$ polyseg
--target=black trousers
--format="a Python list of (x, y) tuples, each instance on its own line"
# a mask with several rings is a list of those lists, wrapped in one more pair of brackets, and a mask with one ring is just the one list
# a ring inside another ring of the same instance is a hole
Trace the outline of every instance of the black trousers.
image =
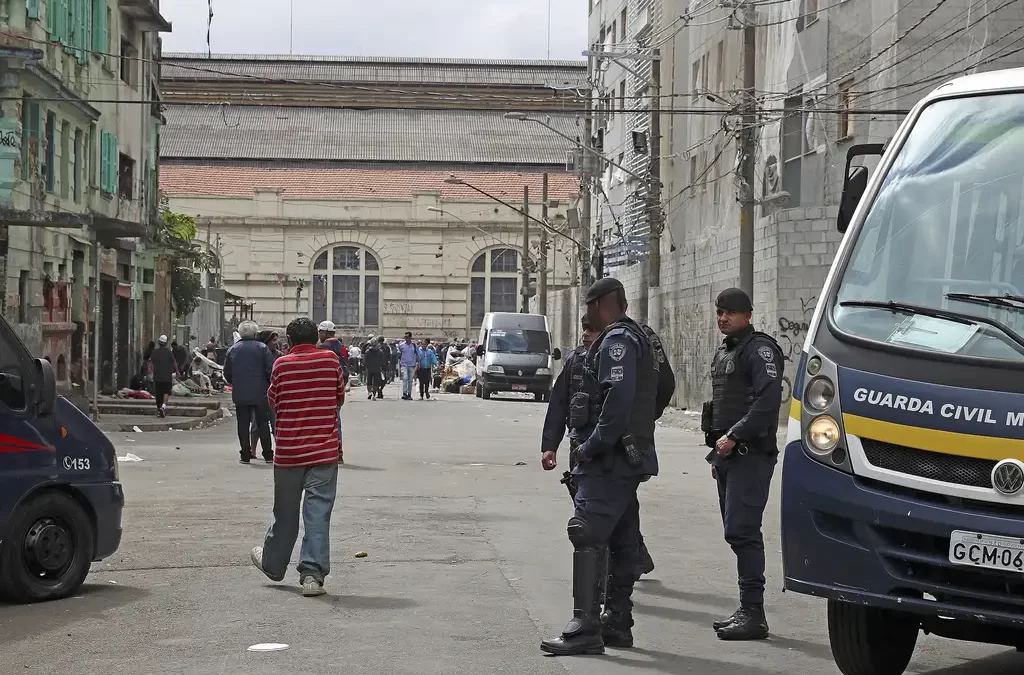
[(575, 497), (575, 517), (586, 521), (590, 529), (592, 539), (597, 549), (607, 546), (610, 556), (606, 609), (614, 613), (629, 615), (632, 609), (631, 597), (635, 579), (635, 571), (639, 562), (639, 548), (640, 524), (637, 492), (640, 482), (639, 477), (624, 477), (613, 474), (596, 473), (574, 475), (577, 491)]
[(379, 370), (367, 370), (367, 382), (368, 392), (372, 395), (379, 396), (383, 396), (383, 388), (385, 385), (385, 380), (383, 372)]
[(764, 601), (765, 575), (765, 556), (762, 529), (763, 514), (769, 497), (769, 490), (777, 460), (777, 455), (751, 451), (745, 455), (736, 455), (715, 465), (720, 508), (724, 527), (724, 537), (736, 556), (740, 603), (748, 605), (762, 605)]
[(160, 409), (164, 402), (164, 395), (170, 395), (172, 391), (173, 382), (156, 382), (155, 380), (153, 384), (154, 388), (154, 393), (157, 408)]
[(250, 429), (254, 419), (262, 448), (264, 459), (269, 460), (273, 458), (273, 451), (269, 405), (265, 403), (256, 405), (236, 405), (237, 425), (237, 431), (241, 449), (240, 455), (242, 459), (252, 459), (251, 449)]
[(429, 392), (431, 377), (431, 368), (418, 368), (416, 372), (419, 384), (419, 392), (420, 396), (423, 396)]

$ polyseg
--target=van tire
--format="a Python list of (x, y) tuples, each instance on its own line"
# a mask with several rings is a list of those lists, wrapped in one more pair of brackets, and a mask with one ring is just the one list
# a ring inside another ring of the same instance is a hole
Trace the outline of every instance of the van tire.
[(886, 609), (853, 604), (829, 599), (827, 615), (829, 637), (834, 660), (840, 671), (845, 675), (903, 675), (914, 653), (921, 623), (912, 614)]
[(481, 397), (485, 400), (490, 400), (491, 396), (491, 390), (485, 386), (481, 386)]
[(548, 395), (541, 393), (535, 393), (534, 396), (536, 402), (546, 402), (548, 397)]
[[(94, 550), (94, 530), (89, 516), (79, 503), (67, 494), (54, 490), (47, 490), (34, 496), (15, 509), (10, 518), (10, 527), (0, 550), (0, 597), (19, 603), (31, 603), (58, 599), (71, 595), (79, 590), (89, 572)], [(44, 579), (44, 574), (53, 576)]]
[(475, 387), (475, 397), (477, 398), (481, 398), (482, 396), (482, 389), (481, 387), (478, 383)]

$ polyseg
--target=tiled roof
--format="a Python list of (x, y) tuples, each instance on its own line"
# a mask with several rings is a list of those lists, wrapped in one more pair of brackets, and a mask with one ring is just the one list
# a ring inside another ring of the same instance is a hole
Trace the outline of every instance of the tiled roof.
[[(468, 187), (444, 183), (452, 172), (378, 169), (310, 168), (268, 168), (182, 163), (162, 163), (160, 170), (160, 189), (170, 197), (203, 196), (252, 197), (256, 188), (280, 188), (285, 198), (410, 198), (416, 191), (439, 190), (443, 201), (490, 201)], [(523, 186), (529, 186), (532, 198), (540, 198), (543, 175), (535, 173), (458, 172), (456, 176), (492, 195), (517, 203), (522, 200)], [(578, 196), (578, 180), (573, 174), (553, 173), (549, 175), (549, 199), (568, 200)]]
[[(537, 123), (504, 119), (500, 111), (381, 109), (370, 110), (228, 105), (172, 105), (165, 107), (166, 126), (161, 130), (161, 156), (169, 158), (207, 159), (272, 159), (368, 162), (430, 162), (454, 164), (564, 165), (571, 143)], [(582, 134), (574, 116), (544, 116), (540, 118), (572, 139)]]
[(211, 58), (199, 53), (170, 53), (162, 55), (161, 78), (165, 80), (227, 80), (236, 79), (289, 80), (307, 82), (343, 82), (441, 84), (480, 84), (555, 87), (585, 87), (586, 61), (484, 60), (362, 57), (216, 54)]

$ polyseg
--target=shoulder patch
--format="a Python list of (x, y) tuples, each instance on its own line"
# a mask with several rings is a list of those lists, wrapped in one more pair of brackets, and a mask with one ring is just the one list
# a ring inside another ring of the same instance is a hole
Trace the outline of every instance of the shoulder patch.
[(617, 362), (622, 360), (624, 358), (626, 351), (626, 346), (621, 343), (616, 343), (609, 346), (609, 355), (611, 359)]
[(765, 345), (758, 348), (757, 352), (766, 363), (772, 363), (775, 358), (774, 350), (770, 347)]
[(613, 366), (610, 371), (610, 381), (622, 381), (624, 377), (624, 366)]

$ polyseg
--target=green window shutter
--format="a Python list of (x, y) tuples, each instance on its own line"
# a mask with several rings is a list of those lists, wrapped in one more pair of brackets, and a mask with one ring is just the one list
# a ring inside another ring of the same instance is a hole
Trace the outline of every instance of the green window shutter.
[(59, 0), (46, 0), (46, 21), (47, 31), (51, 42), (57, 41), (57, 37), (56, 33), (57, 27), (56, 21), (58, 14)]
[(108, 192), (109, 158), (109, 145), (107, 132), (103, 131), (101, 135), (100, 152), (101, 156), (100, 169), (100, 184), (101, 192), (105, 193)]
[(93, 50), (93, 42), (92, 38), (93, 26), (93, 0), (82, 0), (82, 24), (83, 28), (82, 39), (83, 57), (82, 62), (85, 63), (88, 61), (89, 50)]
[(117, 194), (119, 161), (118, 146), (118, 140), (116, 135), (112, 134), (110, 136), (111, 147), (110, 158), (110, 194)]
[(28, 18), (38, 20), (40, 13), (40, 0), (27, 0), (26, 6), (27, 10), (27, 14)]
[(89, 0), (73, 0), (76, 4), (76, 23), (77, 33), (76, 46), (78, 50), (77, 55), (79, 63), (83, 63), (87, 62), (89, 45), (88, 40), (88, 12)]
[(93, 50), (102, 54), (108, 52), (108, 33), (109, 27), (107, 21), (107, 5), (106, 0), (93, 0), (93, 20), (94, 24), (93, 39)]

